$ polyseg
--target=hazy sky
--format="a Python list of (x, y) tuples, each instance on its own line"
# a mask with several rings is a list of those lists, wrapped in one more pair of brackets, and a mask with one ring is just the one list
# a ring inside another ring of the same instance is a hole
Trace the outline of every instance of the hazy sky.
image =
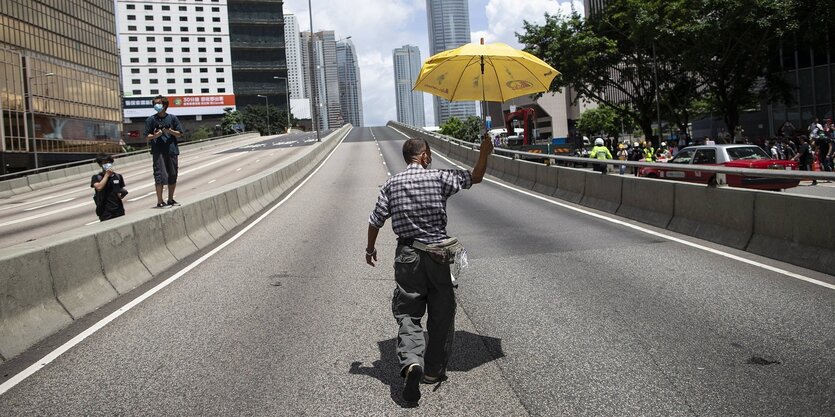
[[(312, 0), (314, 31), (335, 30), (337, 39), (351, 36), (357, 51), (361, 76), (364, 119), (366, 126), (380, 126), (396, 118), (392, 55), (393, 49), (408, 44), (419, 46), (423, 62), (429, 58), (426, 7), (426, 0), (364, 0), (360, 1), (340, 0)], [(583, 12), (583, 0), (469, 0), (470, 24), (472, 40), (476, 43), (482, 36), (486, 43), (503, 42), (516, 47), (520, 47), (513, 33), (521, 31), (523, 20), (542, 23), (546, 12), (553, 14), (570, 12), (572, 7), (579, 12)], [(284, 0), (284, 14), (296, 14), (301, 30), (309, 30), (308, 2), (301, 0)], [(434, 119), (431, 99), (427, 93), (425, 99), (426, 122), (431, 125)]]

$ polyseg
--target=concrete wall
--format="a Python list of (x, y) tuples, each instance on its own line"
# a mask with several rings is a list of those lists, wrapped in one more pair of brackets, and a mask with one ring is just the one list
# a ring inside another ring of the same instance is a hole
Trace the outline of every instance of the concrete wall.
[[(695, 237), (829, 274), (835, 270), (835, 216), (815, 213), (835, 213), (835, 199), (805, 197), (773, 192), (722, 187), (716, 188), (700, 185), (609, 174), (605, 175), (592, 171), (541, 165), (532, 168), (529, 162), (514, 160), (504, 156), (492, 155), (489, 161), (487, 173), (495, 178), (540, 193), (679, 233)], [(389, 124), (409, 135), (426, 138), (434, 150), (450, 146), (445, 138), (393, 122)], [(449, 157), (463, 162), (464, 153), (452, 152)]]
[(39, 341), (142, 284), (212, 244), (285, 194), (327, 156), (344, 138), (351, 129), (349, 125), (336, 131), (290, 161), (258, 176), (240, 181), (181, 201), (182, 206), (163, 210), (145, 211), (59, 234), (49, 239), (42, 239), (0, 250), (0, 362), (16, 356)]

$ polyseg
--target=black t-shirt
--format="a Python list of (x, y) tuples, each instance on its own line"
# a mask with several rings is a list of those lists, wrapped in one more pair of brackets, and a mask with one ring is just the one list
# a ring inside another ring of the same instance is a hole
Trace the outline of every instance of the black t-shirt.
[(810, 144), (806, 143), (802, 143), (798, 151), (798, 157), (800, 165), (810, 165), (813, 161)]
[[(110, 176), (104, 188), (100, 191), (95, 191), (94, 197), (97, 207), (96, 214), (101, 218), (109, 218), (124, 215), (124, 205), (118, 194), (126, 187), (124, 180), (121, 174), (116, 173)], [(91, 182), (91, 187), (102, 180), (104, 175), (103, 173), (92, 175)]]
[[(156, 129), (165, 127), (175, 130), (179, 132), (183, 132), (180, 122), (176, 116), (168, 113), (162, 118), (158, 114), (154, 114), (146, 119), (144, 134), (146, 138), (149, 134), (153, 134)], [(151, 141), (151, 153), (155, 155), (158, 154), (167, 154), (178, 155), (179, 153), (176, 136), (164, 134)]]

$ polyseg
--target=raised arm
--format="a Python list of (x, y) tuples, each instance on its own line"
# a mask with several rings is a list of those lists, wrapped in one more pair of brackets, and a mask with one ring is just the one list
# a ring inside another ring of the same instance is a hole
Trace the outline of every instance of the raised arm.
[(476, 184), (482, 181), (485, 174), (489, 158), (493, 151), (494, 146), (493, 145), (492, 138), (487, 134), (485, 134), (480, 145), (479, 158), (472, 172), (472, 183)]

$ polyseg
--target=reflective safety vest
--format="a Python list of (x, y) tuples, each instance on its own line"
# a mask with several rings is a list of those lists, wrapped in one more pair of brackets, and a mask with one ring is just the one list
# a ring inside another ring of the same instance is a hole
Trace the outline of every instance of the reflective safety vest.
[(654, 154), (654, 150), (655, 149), (650, 146), (648, 147), (643, 149), (644, 157), (645, 161), (650, 162), (654, 161), (653, 160)]
[(608, 148), (601, 146), (595, 146), (592, 150), (590, 156), (592, 158), (600, 160), (612, 159), (612, 156)]

